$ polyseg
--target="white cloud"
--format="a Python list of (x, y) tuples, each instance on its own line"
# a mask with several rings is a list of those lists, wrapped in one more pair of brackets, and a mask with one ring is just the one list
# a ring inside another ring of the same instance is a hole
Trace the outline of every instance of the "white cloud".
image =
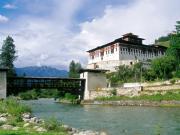
[(145, 42), (148, 43), (153, 43), (155, 39), (167, 33), (172, 31), (177, 20), (180, 20), (180, 14), (179, 9), (180, 1), (178, 0), (136, 0), (135, 2), (127, 6), (123, 6), (109, 7), (105, 9), (105, 12), (103, 16), (99, 18), (96, 18), (90, 22), (85, 22), (81, 24), (81, 28), (82, 30), (79, 36), (77, 37), (81, 38), (92, 47), (96, 47), (97, 46), (113, 40), (120, 37), (124, 34), (130, 32), (132, 32), (146, 39)]
[(3, 7), (3, 8), (8, 9), (16, 9), (17, 7), (15, 5), (11, 4), (5, 4)]
[[(82, 50), (76, 50), (76, 45), (72, 44), (71, 40), (75, 34), (68, 29), (72, 26), (73, 20), (73, 15), (74, 13), (82, 3), (81, 4), (81, 0), (79, 2), (75, 2), (75, 0), (65, 1), (63, 3), (59, 1), (54, 1), (56, 2), (56, 6), (52, 12), (48, 17), (44, 17), (22, 16), (16, 19), (16, 23), (12, 24), (14, 28), (10, 30), (6, 30), (7, 35), (11, 35), (15, 40), (16, 48), (18, 51), (18, 58), (16, 62), (15, 61), (15, 66), (20, 67), (35, 65), (48, 65), (60, 68), (66, 68), (72, 59), (79, 61), (79, 54), (78, 52)], [(73, 52), (75, 48), (76, 52)]]
[(0, 14), (0, 23), (4, 23), (8, 21), (9, 19), (7, 17)]
[[(180, 14), (179, 10), (180, 0), (136, 0), (132, 3), (127, 5), (112, 7), (114, 6), (108, 6), (104, 11), (104, 15), (100, 17), (95, 18), (91, 21), (83, 22), (80, 24), (76, 24), (74, 17), (76, 12), (83, 4), (83, 0), (69, 0), (71, 1), (63, 0), (64, 1), (55, 0), (55, 6), (49, 16), (43, 17), (25, 16), (17, 17), (16, 21), (14, 21), (13, 28), (4, 30), (4, 34), (13, 36), (18, 52), (18, 58), (15, 64), (18, 67), (37, 65), (48, 65), (60, 68), (67, 68), (69, 63), (73, 59), (82, 63), (86, 65), (87, 59), (87, 55), (86, 51), (93, 48), (113, 40), (128, 32), (132, 32), (146, 39), (146, 43), (152, 43), (155, 39), (162, 35), (166, 34), (174, 29), (175, 22), (180, 19)], [(80, 31), (79, 33), (71, 31), (72, 26), (79, 25)]]

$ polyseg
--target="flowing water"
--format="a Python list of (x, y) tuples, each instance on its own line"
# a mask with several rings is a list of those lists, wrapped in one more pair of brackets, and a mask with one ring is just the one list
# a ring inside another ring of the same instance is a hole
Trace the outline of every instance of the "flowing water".
[(51, 99), (41, 99), (37, 100), (26, 101), (24, 102), (32, 107), (33, 112), (36, 116), (41, 118), (48, 119), (54, 117), (66, 124), (79, 129), (84, 129), (98, 131), (104, 131), (111, 135), (180, 135), (180, 107), (134, 107), (110, 106), (88, 105), (72, 105), (56, 103)]

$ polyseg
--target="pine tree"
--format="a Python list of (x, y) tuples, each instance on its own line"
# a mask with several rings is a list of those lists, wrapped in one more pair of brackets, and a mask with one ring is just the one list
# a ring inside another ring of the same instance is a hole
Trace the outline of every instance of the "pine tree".
[(79, 78), (80, 76), (79, 71), (81, 68), (81, 64), (77, 62), (76, 64), (74, 61), (75, 60), (72, 60), (69, 66), (69, 77), (74, 78)]
[(0, 57), (1, 61), (0, 59), (1, 64), (0, 62), (1, 67), (9, 68), (8, 69), (7, 77), (8, 76), (15, 76), (15, 72), (13, 62), (16, 60), (17, 56), (15, 55), (16, 53), (14, 41), (12, 37), (8, 36), (4, 41), (2, 47)]

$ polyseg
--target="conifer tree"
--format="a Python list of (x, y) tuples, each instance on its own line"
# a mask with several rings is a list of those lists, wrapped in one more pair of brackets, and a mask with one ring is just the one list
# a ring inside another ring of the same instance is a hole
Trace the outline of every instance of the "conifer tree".
[(81, 64), (77, 62), (76, 64), (74, 61), (75, 60), (72, 60), (69, 66), (69, 77), (74, 78), (79, 78), (80, 76), (79, 71), (81, 68)]
[(13, 63), (16, 59), (17, 58), (16, 53), (14, 41), (12, 37), (8, 36), (4, 41), (2, 47), (0, 57), (0, 63), (1, 61), (0, 66), (3, 67), (8, 68), (8, 71), (7, 76), (15, 76), (14, 64)]

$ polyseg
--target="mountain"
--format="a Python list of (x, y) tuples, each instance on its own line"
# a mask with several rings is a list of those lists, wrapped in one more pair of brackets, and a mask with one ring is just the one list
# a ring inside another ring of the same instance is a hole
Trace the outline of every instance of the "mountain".
[(60, 70), (52, 67), (46, 66), (40, 66), (42, 67), (34, 66), (29, 66), (31, 67), (16, 68), (15, 67), (16, 73), (19, 76), (26, 76), (41, 77), (68, 77), (68, 72), (65, 70)]

